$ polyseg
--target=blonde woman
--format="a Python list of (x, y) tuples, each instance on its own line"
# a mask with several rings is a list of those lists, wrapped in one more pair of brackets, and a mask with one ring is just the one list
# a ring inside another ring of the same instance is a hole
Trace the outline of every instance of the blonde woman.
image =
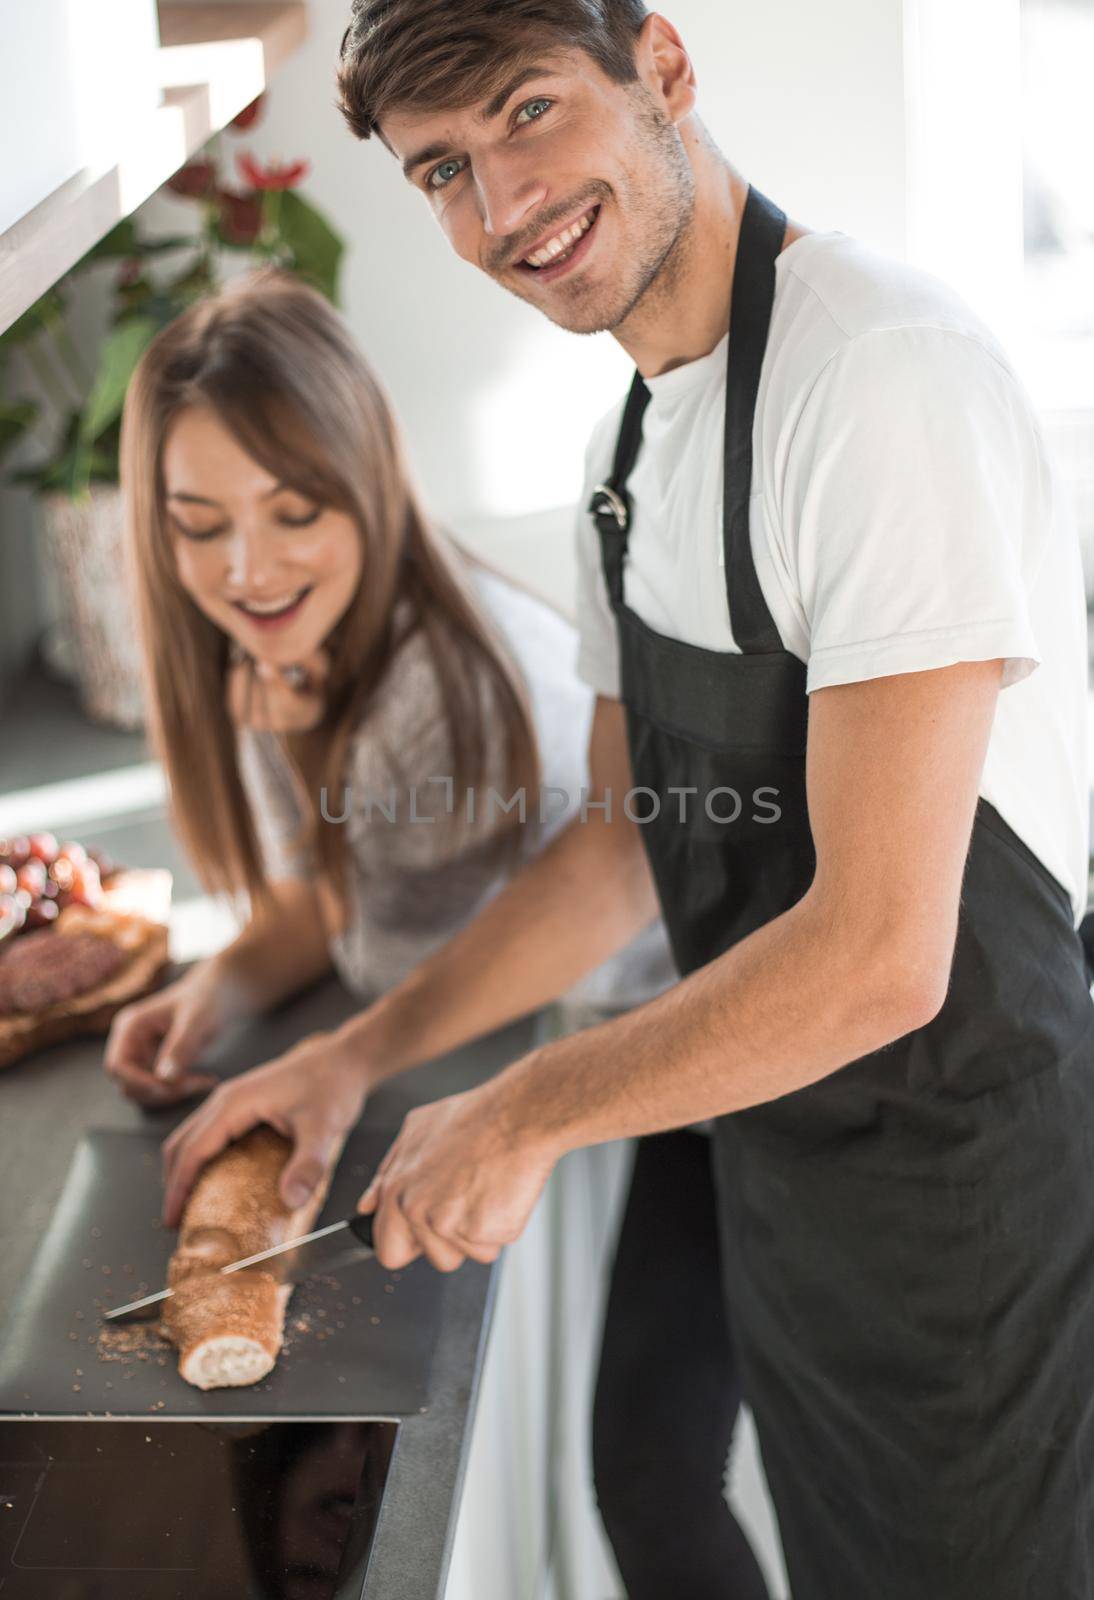
[[(173, 824), (204, 886), (249, 906), (247, 925), (231, 946), (114, 1019), (104, 1063), (125, 1093), (145, 1105), (167, 1105), (214, 1087), (216, 1080), (197, 1066), (204, 1050), (230, 1023), (273, 1006), (332, 968), (366, 1002), (393, 986), (472, 918), (518, 864), (537, 851), (579, 801), (592, 707), (573, 670), (573, 641), (567, 624), (528, 594), (459, 558), (427, 523), (410, 482), (389, 405), (340, 317), (318, 294), (285, 275), (262, 273), (191, 309), (154, 340), (135, 375), (125, 407), (122, 466), (150, 709), (150, 736), (168, 776)], [(327, 1071), (331, 1053), (326, 1039), (307, 1041), (259, 1071), (291, 1078), (312, 1130), (297, 1152), (310, 1169), (322, 1154), (325, 1130), (356, 1120), (365, 1094), (360, 1077)], [(654, 936), (632, 966), (633, 999), (669, 979), (664, 945)]]

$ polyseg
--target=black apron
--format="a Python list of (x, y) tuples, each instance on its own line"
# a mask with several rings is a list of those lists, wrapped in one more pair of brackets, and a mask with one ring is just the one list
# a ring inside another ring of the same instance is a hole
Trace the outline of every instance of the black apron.
[[(976, 809), (948, 999), (933, 1022), (802, 1090), (714, 1121), (712, 1134), (724, 1279), (746, 1395), (754, 1414), (795, 1600), (1094, 1600), (1094, 1016), (1081, 947), (1065, 890), (983, 798)], [(743, 217), (733, 291), (726, 406), (724, 543), (727, 598), (738, 653), (709, 651), (659, 635), (626, 606), (623, 592), (630, 514), (626, 483), (639, 451), (648, 390), (637, 375), (624, 414), (611, 480), (592, 498), (608, 591), (616, 617), (634, 783), (659, 797), (659, 814), (641, 826), (679, 969), (688, 974), (791, 907), (809, 888), (816, 863), (806, 804), (807, 668), (784, 648), (757, 580), (749, 529), (754, 414), (786, 217), (753, 190)], [(652, 795), (634, 809), (654, 813)]]

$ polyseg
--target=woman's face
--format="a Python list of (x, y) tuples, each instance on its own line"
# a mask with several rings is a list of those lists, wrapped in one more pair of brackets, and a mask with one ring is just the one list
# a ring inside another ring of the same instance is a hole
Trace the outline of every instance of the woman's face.
[(318, 504), (277, 480), (246, 453), (209, 407), (197, 406), (181, 410), (169, 429), (162, 457), (166, 504), (181, 583), (203, 612), (252, 656), (278, 666), (293, 665), (318, 651), (350, 604), (359, 583), (362, 563), (361, 541), (353, 517)]

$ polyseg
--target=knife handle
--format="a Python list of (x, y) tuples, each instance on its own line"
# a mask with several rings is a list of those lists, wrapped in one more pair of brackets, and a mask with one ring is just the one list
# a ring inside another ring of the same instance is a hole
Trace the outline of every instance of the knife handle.
[(374, 1218), (372, 1214), (355, 1214), (349, 1221), (349, 1229), (361, 1243), (370, 1249), (374, 1248), (373, 1226)]

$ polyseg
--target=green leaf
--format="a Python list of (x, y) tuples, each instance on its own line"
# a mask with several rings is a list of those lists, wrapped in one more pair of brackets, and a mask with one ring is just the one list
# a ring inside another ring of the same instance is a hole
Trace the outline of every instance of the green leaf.
[(89, 265), (101, 260), (133, 257), (141, 253), (141, 248), (134, 219), (129, 216), (121, 221), (83, 256), (77, 266)]
[(333, 303), (338, 304), (338, 277), (345, 246), (343, 241), (323, 216), (294, 190), (287, 190), (281, 194), (278, 233), (291, 255), (295, 272), (318, 287)]
[(47, 327), (55, 323), (62, 317), (64, 310), (64, 300), (58, 288), (54, 287), (49, 290), (0, 335), (0, 348), (9, 348), (31, 340)]
[(135, 253), (140, 256), (163, 254), (185, 248), (192, 248), (195, 242), (194, 235), (171, 235), (156, 239), (144, 239), (139, 242), (139, 247)]
[(127, 319), (116, 326), (107, 337), (101, 349), (98, 370), (80, 420), (78, 438), (81, 446), (87, 447), (120, 415), (130, 379), (143, 352), (158, 330), (157, 322), (150, 317), (142, 315)]
[(203, 252), (186, 267), (184, 271), (163, 283), (158, 300), (149, 306), (148, 314), (156, 316), (161, 325), (165, 325), (194, 301), (212, 292), (216, 286), (209, 257)]
[(33, 424), (38, 414), (38, 408), (31, 402), (21, 402), (7, 403), (0, 400), (0, 455), (2, 455), (18, 441)]
[(118, 479), (117, 462), (109, 454), (95, 450), (87, 451), (74, 446), (63, 454), (38, 467), (25, 469), (11, 475), (10, 482), (41, 494), (53, 492), (66, 494), (76, 499), (84, 493), (91, 482), (116, 483)]
[(133, 217), (124, 219), (82, 257), (76, 268), (106, 260), (122, 260), (164, 253), (193, 245), (192, 235), (169, 235), (154, 239), (143, 237), (139, 232)]

